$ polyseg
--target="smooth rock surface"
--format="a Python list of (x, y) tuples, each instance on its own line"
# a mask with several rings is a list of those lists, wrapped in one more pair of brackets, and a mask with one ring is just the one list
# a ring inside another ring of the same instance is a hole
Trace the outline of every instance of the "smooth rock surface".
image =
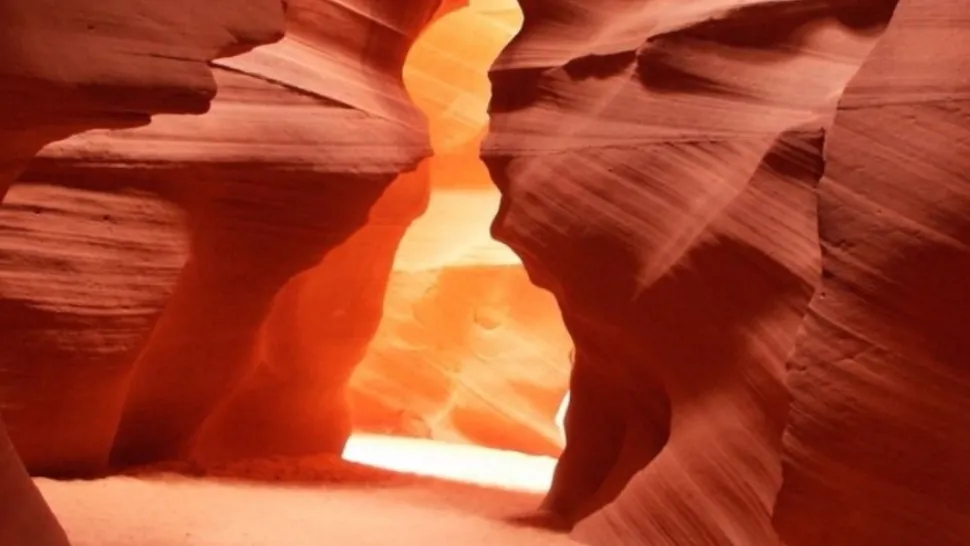
[[(284, 27), (282, 0), (218, 0), (204, 3), (115, 0), (1, 0), (0, 5), (0, 202), (33, 155), (48, 143), (91, 128), (132, 126), (146, 123), (153, 113), (198, 113), (206, 110), (216, 88), (207, 62), (219, 56), (233, 55), (280, 38)], [(54, 365), (23, 358), (16, 343), (8, 343), (24, 326), (35, 327), (33, 310), (70, 301), (62, 331), (37, 351), (51, 357), (71, 345), (91, 342), (90, 336), (71, 336), (77, 325), (78, 299), (63, 292), (63, 282), (71, 273), (62, 260), (68, 255), (53, 242), (72, 236), (65, 230), (56, 229), (45, 238), (36, 229), (41, 211), (56, 211), (75, 196), (63, 196), (58, 200), (37, 204), (37, 217), (3, 226), (0, 284), (4, 347), (0, 362), (0, 412), (23, 411), (17, 404), (29, 389), (8, 398), (36, 368)], [(67, 539), (27, 476), (4, 427), (0, 421), (0, 545), (65, 545)], [(141, 309), (125, 308), (105, 330), (118, 336), (105, 340), (110, 352), (124, 345), (132, 322), (140, 321)], [(87, 218), (78, 217), (58, 227), (82, 227), (76, 240), (86, 245), (110, 238)], [(24, 308), (22, 297), (41, 276), (51, 282), (49, 293), (37, 294), (31, 310)], [(156, 293), (133, 297), (129, 289), (141, 279), (112, 292), (125, 304), (154, 297)], [(82, 292), (89, 296), (106, 288), (99, 280), (87, 287), (90, 277), (81, 268)], [(81, 393), (87, 376), (70, 371), (67, 378), (48, 374), (49, 379), (80, 382), (72, 388)], [(60, 405), (55, 388), (32, 401)], [(76, 452), (63, 454), (67, 460), (85, 459), (92, 453), (88, 445)], [(93, 405), (105, 404), (96, 388), (85, 394)], [(118, 256), (125, 251), (109, 244), (102, 254)], [(30, 202), (38, 195), (30, 190), (21, 193), (21, 203)], [(95, 437), (104, 433), (103, 423), (90, 423)], [(28, 271), (24, 266), (44, 263), (43, 271)], [(26, 235), (10, 248), (12, 232)], [(130, 231), (118, 237), (119, 242), (133, 235)], [(9, 321), (14, 321), (16, 332), (10, 332)], [(1, 211), (5, 221), (12, 211)], [(91, 213), (90, 202), (81, 208)], [(37, 340), (28, 334), (25, 343)], [(120, 211), (130, 212), (127, 202)], [(73, 438), (65, 442), (77, 448)], [(164, 255), (159, 269), (165, 269)]]
[(965, 332), (970, 316), (970, 58), (970, 1), (902, 0), (883, 38), (845, 91), (826, 145), (826, 172), (819, 185), (819, 224), (823, 255), (822, 281), (789, 364), (788, 380), (793, 400), (785, 440), (784, 485), (776, 503), (775, 524), (787, 546), (923, 545), (958, 546), (970, 538), (970, 473), (965, 462), (970, 458), (970, 340)]
[[(149, 125), (133, 129), (89, 132), (47, 147), (20, 178), (15, 206), (4, 210), (4, 220), (20, 238), (7, 244), (10, 265), (0, 272), (1, 300), (30, 311), (34, 318), (2, 333), (19, 352), (4, 354), (4, 368), (15, 378), (13, 404), (3, 408), (15, 445), (23, 451), (29, 470), (50, 474), (87, 474), (122, 465), (172, 458), (324, 451), (339, 452), (349, 430), (341, 385), (359, 357), (335, 352), (332, 362), (316, 361), (313, 346), (295, 348), (301, 359), (275, 353), (267, 362), (263, 324), (279, 292), (294, 276), (311, 268), (364, 223), (371, 207), (400, 172), (414, 167), (429, 151), (426, 124), (403, 89), (401, 67), (410, 43), (440, 5), (434, 0), (404, 4), (311, 0), (288, 2), (286, 39), (212, 65), (220, 91), (209, 112), (199, 117), (156, 116)], [(94, 243), (119, 260), (118, 281), (84, 277)], [(422, 210), (425, 197), (405, 197), (384, 212), (400, 230)], [(336, 327), (333, 316), (311, 316), (306, 328)], [(58, 263), (55, 271), (31, 269), (41, 258)], [(315, 303), (317, 310), (335, 309), (339, 302), (326, 299)], [(36, 192), (59, 196), (55, 207)], [(261, 385), (266, 374), (286, 379)], [(125, 215), (125, 206), (140, 208), (137, 214)], [(366, 335), (353, 341), (365, 348)], [(272, 386), (269, 399), (259, 391)], [(263, 424), (288, 423), (292, 428)]]
[(284, 27), (282, 0), (213, 0), (201, 5), (184, 0), (161, 3), (145, 0), (2, 0), (0, 8), (0, 144), (0, 198), (25, 162), (45, 144), (86, 129), (144, 124), (153, 113), (200, 113), (207, 110), (216, 88), (207, 62), (215, 58), (241, 53), (253, 47), (281, 39)]
[(555, 294), (577, 348), (566, 421), (567, 442), (546, 507), (578, 524), (573, 535), (596, 546), (642, 544), (767, 545), (779, 543), (771, 521), (775, 497), (781, 485), (781, 440), (789, 409), (784, 366), (820, 276), (815, 187), (822, 173), (823, 133), (840, 93), (878, 39), (892, 12), (892, 4), (800, 1), (599, 2), (595, 5), (567, 0), (524, 1), (525, 25), (493, 67), (492, 125), (482, 153), (504, 198), (492, 232), (519, 253), (534, 281)]
[[(244, 54), (244, 50), (281, 37), (280, 1), (176, 3), (0, 1), (0, 139), (0, 393), (0, 545), (65, 546), (66, 539), (26, 472), (79, 475), (174, 458), (185, 468), (247, 458), (271, 461), (263, 470), (276, 477), (301, 468), (273, 464), (274, 456), (341, 451), (352, 426), (346, 386), (361, 428), (555, 454), (560, 445), (552, 418), (563, 390), (569, 340), (575, 344), (566, 425), (568, 438), (542, 511), (518, 522), (573, 526), (573, 538), (593, 546), (665, 545), (742, 546), (959, 546), (970, 536), (967, 346), (970, 148), (969, 4), (963, 0), (809, 0), (598, 1), (522, 0), (523, 28), (494, 64), (490, 130), (486, 133), (484, 68), (515, 31), (508, 2), (460, 1), (289, 0), (287, 38)], [(293, 531), (284, 501), (339, 515), (340, 505), (276, 490), (257, 493), (191, 485), (193, 498), (239, 501), (243, 515), (277, 504), (273, 520)], [(174, 539), (133, 526), (119, 539), (95, 525), (84, 485), (40, 482), (71, 505), (69, 527), (84, 544), (149, 536), (160, 544)], [(117, 479), (102, 482), (122, 499), (153, 498), (179, 504), (178, 489)], [(524, 260), (528, 280), (511, 254), (475, 231), (495, 212), (494, 194), (475, 152), (478, 146), (502, 197), (492, 230)], [(425, 69), (403, 70), (420, 32), (429, 37)], [(215, 532), (223, 542), (278, 540), (240, 527)], [(387, 507), (404, 526), (427, 514), (394, 500)], [(494, 535), (475, 518), (458, 518), (494, 541), (521, 538), (517, 533)], [(450, 519), (432, 540), (467, 538)], [(49, 146), (25, 165), (44, 144), (93, 127), (124, 129), (92, 131)], [(109, 507), (124, 518), (135, 503)], [(181, 534), (175, 541), (200, 544), (200, 536)], [(339, 499), (366, 511), (352, 494)]]

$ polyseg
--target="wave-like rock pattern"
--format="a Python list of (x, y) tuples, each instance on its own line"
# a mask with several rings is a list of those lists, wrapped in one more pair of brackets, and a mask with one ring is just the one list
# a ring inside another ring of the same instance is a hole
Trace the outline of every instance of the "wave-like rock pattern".
[(822, 284), (811, 303), (810, 310), (789, 365), (788, 380), (793, 400), (785, 441), (784, 485), (777, 501), (775, 523), (787, 546), (925, 545), (955, 546), (967, 543), (970, 532), (970, 372), (970, 342), (964, 329), (970, 320), (970, 60), (970, 1), (902, 0), (884, 36), (845, 92), (826, 144), (826, 172), (819, 186), (818, 205), (823, 262)]
[[(184, 1), (164, 2), (117, 0), (1, 0), (0, 5), (0, 201), (34, 154), (48, 143), (91, 128), (133, 126), (146, 123), (154, 113), (198, 113), (206, 110), (216, 88), (208, 63), (213, 58), (241, 53), (258, 45), (280, 39), (284, 29), (282, 0), (216, 0), (200, 6)], [(58, 241), (83, 240), (88, 249), (127, 270), (125, 242), (140, 238), (139, 228), (152, 221), (141, 217), (117, 238), (107, 235), (107, 221), (100, 228), (93, 219), (91, 203), (82, 194), (31, 186), (18, 194), (14, 208), (3, 210), (2, 263), (3, 354), (0, 359), (0, 409), (5, 415), (13, 404), (8, 398), (36, 368), (54, 366), (62, 362), (23, 359), (22, 347), (10, 342), (10, 321), (15, 321), (15, 332), (37, 327), (36, 317), (22, 299), (39, 276), (47, 279), (52, 293), (31, 294), (41, 315), (57, 308), (64, 312), (63, 334), (73, 332), (78, 309), (96, 312), (105, 302), (77, 305), (86, 296), (99, 291), (102, 280), (91, 277), (90, 260), (81, 260), (79, 269), (71, 270), (56, 247)], [(63, 545), (68, 541), (30, 480), (8, 437), (6, 427), (0, 421), (0, 544)], [(141, 280), (127, 279), (113, 301), (125, 307), (106, 327), (106, 346), (118, 347), (141, 316), (139, 307), (126, 304), (153, 299), (153, 276)], [(28, 348), (45, 355), (91, 344), (91, 336), (53, 335), (48, 346)], [(36, 228), (42, 219), (64, 218), (63, 211), (78, 204), (81, 211), (46, 235)], [(119, 196), (121, 216), (129, 215), (143, 196)], [(50, 381), (87, 380), (85, 375), (61, 365), (66, 376), (48, 375)], [(65, 281), (75, 274), (81, 298), (64, 293)], [(32, 400), (43, 405), (62, 405), (51, 391)], [(101, 391), (93, 389), (86, 401), (99, 406)], [(86, 447), (67, 458), (85, 458), (91, 451)], [(134, 295), (133, 287), (148, 288), (146, 296)], [(29, 215), (5, 223), (26, 207)], [(88, 423), (98, 434), (104, 429), (100, 423)], [(165, 259), (150, 270), (166, 269)], [(79, 411), (88, 415), (88, 408), (81, 404)], [(42, 271), (25, 269), (31, 266), (42, 266)]]
[(520, 254), (534, 281), (555, 293), (577, 348), (566, 417), (567, 442), (545, 508), (575, 525), (574, 536), (595, 545), (664, 544), (779, 544), (771, 518), (782, 480), (782, 439), (789, 409), (784, 367), (820, 276), (815, 187), (823, 171), (823, 133), (842, 91), (891, 19), (894, 2), (764, 1), (651, 2), (524, 0), (525, 26), (493, 67), (492, 125), (482, 153), (505, 197), (492, 231)]
[(161, 3), (150, 0), (3, 0), (0, 4), (0, 144), (0, 198), (27, 161), (45, 144), (91, 128), (130, 126), (147, 123), (151, 113), (200, 113), (207, 110), (216, 88), (208, 63), (212, 59), (242, 53), (253, 47), (281, 39), (284, 27), (282, 0), (214, 0), (198, 5), (190, 0), (177, 0)]
[(353, 375), (350, 385), (355, 427), (361, 430), (465, 443), (556, 457), (561, 450), (561, 439), (554, 418), (562, 398), (568, 376), (570, 340), (563, 329), (555, 302), (549, 294), (537, 292), (519, 265), (449, 265), (440, 269), (394, 271), (387, 290), (398, 298), (385, 304), (383, 321), (367, 355)]
[[(47, 147), (24, 173), (13, 193), (19, 204), (4, 211), (4, 223), (47, 247), (9, 245), (9, 267), (1, 273), (4, 300), (28, 310), (34, 318), (2, 333), (9, 345), (23, 347), (3, 368), (16, 379), (13, 397), (3, 409), (15, 446), (24, 448), (28, 468), (35, 472), (80, 474), (102, 471), (108, 464), (122, 465), (189, 456), (218, 457), (229, 451), (238, 456), (340, 450), (349, 430), (340, 379), (350, 364), (337, 355), (329, 362), (278, 355), (267, 363), (262, 326), (278, 293), (292, 277), (311, 268), (367, 221), (369, 208), (396, 177), (429, 153), (425, 122), (408, 98), (401, 81), (401, 66), (411, 42), (439, 7), (437, 0), (401, 4), (364, 1), (295, 0), (288, 2), (288, 36), (278, 43), (214, 63), (219, 92), (209, 112), (199, 117), (156, 116), (147, 127), (86, 133)], [(119, 282), (92, 281), (83, 275), (92, 246), (117, 260)], [(423, 209), (423, 198), (399, 200), (390, 221), (403, 227)], [(59, 265), (58, 272), (23, 273), (25, 265), (42, 258)], [(325, 330), (359, 318), (324, 314), (314, 324)], [(35, 215), (37, 199), (59, 210)], [(333, 310), (339, 301), (317, 301), (318, 311)], [(36, 197), (40, 191), (59, 196), (56, 205)], [(286, 378), (254, 389), (268, 375)], [(265, 426), (266, 422), (291, 424), (293, 428)], [(118, 203), (138, 211), (126, 216)], [(271, 398), (261, 394), (268, 387), (277, 389)], [(364, 335), (353, 342), (366, 346)]]
[(86, 184), (76, 177), (68, 184), (43, 182), (58, 179), (58, 173), (44, 174), (30, 168), (25, 176), (11, 188), (0, 211), (0, 343), (5, 349), (0, 357), (0, 408), (18, 451), (34, 472), (53, 474), (103, 468), (117, 429), (117, 418), (125, 398), (128, 376), (126, 372), (169, 296), (187, 256), (186, 217), (180, 209), (147, 188)]

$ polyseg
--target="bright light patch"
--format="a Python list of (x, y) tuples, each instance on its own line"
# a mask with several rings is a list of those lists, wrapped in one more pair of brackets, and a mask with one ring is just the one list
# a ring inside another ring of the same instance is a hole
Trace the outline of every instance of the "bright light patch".
[(527, 455), (516, 452), (491, 449), (470, 445), (453, 444), (437, 441), (354, 433), (348, 441), (343, 454), (345, 460), (396, 471), (492, 487), (521, 491), (540, 493), (548, 492), (556, 462), (555, 458)]
[(561, 441), (565, 444), (566, 439), (565, 432), (565, 416), (570, 400), (570, 392), (567, 391), (559, 407), (555, 416), (555, 420), (560, 436)]

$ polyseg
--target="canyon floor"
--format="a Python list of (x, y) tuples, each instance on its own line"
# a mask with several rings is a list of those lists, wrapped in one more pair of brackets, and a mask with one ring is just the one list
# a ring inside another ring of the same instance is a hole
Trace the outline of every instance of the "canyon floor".
[(484, 486), (385, 470), (332, 458), (317, 458), (261, 460), (229, 465), (178, 465), (154, 467), (129, 475), (82, 481), (35, 480), (69, 535), (73, 546), (221, 546), (306, 545), (363, 546), (425, 544), (575, 546), (574, 542), (561, 533), (514, 523), (517, 518), (532, 515), (542, 496), (535, 492)]

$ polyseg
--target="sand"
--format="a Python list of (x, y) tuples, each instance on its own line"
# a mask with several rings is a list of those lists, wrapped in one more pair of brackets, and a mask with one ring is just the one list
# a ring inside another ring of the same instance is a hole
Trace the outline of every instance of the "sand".
[[(119, 476), (87, 481), (35, 480), (62, 523), (74, 546), (277, 546), (480, 545), (577, 545), (561, 533), (513, 523), (515, 518), (533, 514), (541, 496), (536, 493), (498, 489), (374, 469), (360, 465), (318, 458), (295, 461), (278, 460), (203, 469), (183, 465), (132, 476)], [(225, 477), (244, 475), (245, 479)]]

